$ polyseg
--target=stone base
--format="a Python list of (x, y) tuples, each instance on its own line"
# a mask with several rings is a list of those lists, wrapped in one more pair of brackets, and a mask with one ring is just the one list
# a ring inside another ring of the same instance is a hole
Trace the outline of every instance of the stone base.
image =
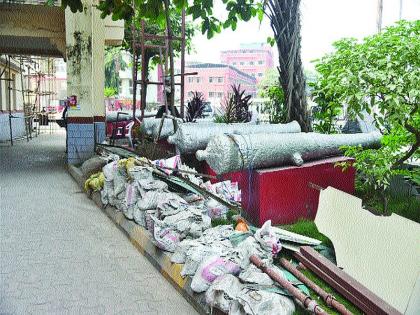
[(102, 143), (105, 139), (105, 122), (95, 122), (93, 123), (68, 123), (67, 128), (67, 158), (69, 164), (77, 164), (81, 163), (94, 155), (95, 139), (97, 143)]
[[(246, 213), (242, 215), (253, 223), (260, 226), (267, 220), (272, 220), (272, 224), (293, 224), (301, 218), (314, 220), (318, 206), (319, 194), (319, 187), (325, 188), (330, 186), (354, 195), (355, 168), (349, 167), (344, 173), (340, 167), (335, 167), (335, 163), (352, 160), (344, 157), (335, 157), (306, 163), (300, 167), (294, 166), (288, 166), (248, 171), (246, 170), (223, 174), (221, 180), (229, 180), (237, 182), (242, 192), (242, 206)], [(203, 172), (210, 175), (215, 175), (214, 171), (206, 164)], [(217, 182), (213, 178), (211, 182)]]
[[(18, 118), (14, 118), (11, 120), (12, 124), (12, 132), (13, 138), (16, 138), (21, 137), (25, 135), (25, 121), (23, 118), (25, 113), (21, 112), (12, 112), (13, 116), (16, 117), (20, 117)], [(0, 141), (10, 141), (9, 113), (7, 112), (0, 112)]]

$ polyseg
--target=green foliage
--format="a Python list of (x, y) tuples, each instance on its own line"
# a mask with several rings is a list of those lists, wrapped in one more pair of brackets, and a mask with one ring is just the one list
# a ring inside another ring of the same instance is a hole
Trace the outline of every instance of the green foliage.
[(187, 106), (186, 121), (189, 122), (195, 122), (196, 120), (197, 119), (202, 117), (204, 108), (205, 108), (203, 94), (200, 92), (194, 92), (193, 97), (188, 102)]
[(251, 95), (244, 95), (246, 90), (241, 90), (240, 85), (231, 85), (232, 91), (229, 97), (225, 99), (223, 106), (223, 114), (215, 116), (214, 122), (219, 123), (243, 123), (248, 122), (252, 119), (252, 114), (249, 110)]
[(283, 90), (280, 85), (277, 69), (269, 69), (265, 74), (263, 78), (258, 85), (258, 95), (269, 100), (265, 103), (262, 112), (269, 114), (269, 122), (274, 124), (279, 123), (283, 123), (287, 122), (287, 109), (284, 103), (284, 94)]
[[(146, 20), (145, 27), (145, 33), (159, 35), (165, 35), (166, 25), (164, 20), (157, 23), (150, 20)], [(174, 36), (181, 36), (181, 13), (174, 6), (171, 10), (170, 15), (171, 25)], [(186, 52), (189, 53), (192, 51), (192, 39), (196, 30), (192, 22), (186, 22), (185, 29), (185, 43)], [(132, 41), (133, 37), (131, 23), (126, 22), (124, 37), (123, 47), (132, 54), (133, 51)], [(164, 62), (160, 60), (158, 48), (147, 49), (146, 61), (151, 60), (152, 62), (152, 66)], [(173, 41), (174, 56), (177, 57), (180, 55), (181, 47), (181, 41)], [(164, 40), (156, 40), (148, 39), (145, 44), (152, 45), (164, 45)], [(137, 16), (133, 23), (137, 31), (141, 29), (141, 22), (142, 16)], [(141, 55), (140, 46), (137, 50), (137, 55)], [(163, 50), (161, 54), (165, 54)]]
[(304, 219), (299, 219), (295, 224), (281, 226), (281, 228), (288, 230), (288, 231), (316, 239), (321, 241), (323, 245), (333, 248), (332, 243), (324, 234), (320, 233), (315, 223), (312, 221)]
[[(239, 21), (248, 21), (256, 16), (261, 23), (264, 15), (263, 2), (252, 0), (222, 0), (226, 10), (229, 14), (225, 20), (218, 19), (214, 16), (213, 11), (214, 5), (213, 0), (193, 0), (191, 4), (184, 0), (177, 0), (169, 1), (172, 8), (180, 12), (182, 8), (186, 9), (187, 14), (191, 16), (193, 20), (200, 20), (202, 34), (207, 34), (208, 39), (212, 37), (223, 29), (229, 28), (235, 30)], [(158, 25), (165, 25), (164, 1), (160, 0), (134, 0), (136, 12), (133, 9), (133, 0), (127, 0), (116, 1), (112, 0), (102, 0), (97, 7), (102, 12), (101, 17), (103, 18), (108, 15), (112, 15), (113, 20), (123, 19), (130, 22), (133, 18), (138, 19), (144, 19)], [(69, 6), (73, 12), (83, 11), (83, 5), (81, 0), (62, 0), (62, 8)]]
[[(313, 86), (313, 92), (315, 100), (323, 110), (319, 117), (324, 121), (315, 128), (322, 131), (331, 132), (331, 118), (337, 115), (342, 109), (343, 105), (347, 104), (347, 113), (350, 118), (362, 115), (365, 111), (373, 116), (376, 125), (384, 135), (381, 149), (363, 151), (361, 148), (346, 148), (346, 155), (356, 158), (355, 168), (364, 174), (365, 183), (383, 191), (388, 187), (390, 179), (393, 175), (403, 172), (399, 167), (410, 158), (420, 156), (419, 148), (420, 144), (420, 91), (419, 87), (420, 77), (420, 21), (401, 21), (394, 26), (386, 28), (383, 32), (366, 38), (360, 44), (354, 39), (344, 39), (335, 43), (335, 52), (317, 61), (316, 68), (320, 75), (317, 82)], [(404, 171), (405, 175), (412, 176), (412, 172)]]
[(104, 96), (108, 98), (108, 97), (112, 97), (118, 94), (118, 92), (115, 88), (111, 87), (105, 87), (104, 90)]
[(118, 91), (119, 87), (119, 70), (125, 70), (127, 65), (122, 56), (121, 47), (108, 47), (105, 51), (105, 88), (111, 88), (114, 90)]

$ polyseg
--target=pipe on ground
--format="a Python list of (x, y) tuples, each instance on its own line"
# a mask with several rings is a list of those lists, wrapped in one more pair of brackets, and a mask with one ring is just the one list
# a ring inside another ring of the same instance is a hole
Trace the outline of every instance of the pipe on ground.
[(284, 278), (274, 270), (266, 266), (259, 256), (253, 254), (249, 258), (251, 262), (269, 276), (273, 280), (278, 283), (281, 287), (285, 289), (292, 295), (302, 303), (304, 307), (314, 313), (314, 314), (325, 315), (327, 314), (311, 297), (306, 295), (299, 290), (291, 284), (288, 280)]

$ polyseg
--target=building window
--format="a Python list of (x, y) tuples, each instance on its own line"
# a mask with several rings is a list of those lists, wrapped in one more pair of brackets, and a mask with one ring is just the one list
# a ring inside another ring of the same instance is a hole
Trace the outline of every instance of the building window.
[(209, 92), (209, 98), (214, 98), (215, 96), (215, 92)]
[(213, 77), (209, 77), (209, 83), (212, 83), (213, 81)]
[(234, 62), (231, 64), (235, 66), (235, 65), (238, 63)]
[(119, 83), (119, 93), (121, 96), (122, 92), (122, 81), (120, 78)]
[(263, 75), (263, 73), (258, 73), (258, 77), (262, 77)]
[(244, 62), (240, 62), (240, 65), (244, 65)]
[(259, 60), (258, 63), (259, 65), (263, 65), (264, 63), (264, 61), (263, 60)]
[(217, 83), (218, 82), (219, 83), (223, 83), (224, 79), (223, 77), (218, 77)]
[(196, 77), (196, 83), (200, 83), (201, 82), (201, 78), (200, 77)]
[(254, 65), (254, 63), (255, 62), (251, 61), (250, 60), (249, 65)]
[(217, 95), (218, 98), (222, 98), (223, 96), (223, 92), (218, 92)]
[(255, 76), (255, 73), (251, 73), (251, 76), (255, 78), (256, 74)]

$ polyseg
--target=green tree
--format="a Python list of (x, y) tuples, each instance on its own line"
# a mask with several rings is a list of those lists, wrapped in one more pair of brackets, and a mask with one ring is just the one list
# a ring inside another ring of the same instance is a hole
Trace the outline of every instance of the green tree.
[(270, 20), (271, 26), (274, 33), (274, 39), (270, 42), (277, 45), (279, 56), (279, 74), (280, 82), (284, 95), (285, 103), (287, 110), (287, 121), (297, 120), (303, 131), (310, 131), (311, 129), (307, 108), (306, 87), (306, 83), (300, 53), (301, 45), (300, 28), (301, 30), (300, 19), (300, 0), (269, 0), (265, 2), (264, 10)]
[(366, 38), (361, 42), (351, 39), (343, 39), (334, 44), (335, 48), (334, 52), (317, 61), (316, 68), (319, 73), (318, 81), (313, 85), (315, 101), (324, 108), (326, 116), (334, 116), (346, 105), (348, 117), (360, 116), (365, 111), (372, 115), (379, 130), (383, 133), (382, 144), (380, 149), (363, 150), (358, 147), (347, 148), (346, 154), (356, 158), (355, 167), (365, 175), (366, 184), (385, 192), (393, 175), (402, 174), (413, 177), (419, 176), (402, 168), (403, 163), (413, 157), (420, 158), (420, 91), (419, 87), (420, 77), (420, 21), (400, 21), (394, 26), (386, 28), (380, 33)]
[(258, 92), (259, 96), (267, 99), (264, 105), (265, 106), (263, 110), (264, 113), (268, 113), (270, 123), (283, 123), (287, 122), (287, 109), (284, 102), (284, 94), (280, 84), (278, 70), (274, 69), (268, 69), (261, 80), (258, 85)]
[(122, 48), (120, 47), (109, 47), (105, 49), (105, 88), (111, 88), (118, 91), (120, 78), (119, 77), (119, 70), (125, 70), (128, 64), (124, 60), (121, 52)]
[[(201, 31), (210, 38), (223, 29), (230, 28), (235, 31), (238, 21), (247, 21), (256, 16), (261, 22), (265, 13), (270, 20), (274, 35), (273, 43), (276, 43), (279, 51), (280, 75), (280, 80), (284, 95), (287, 108), (287, 120), (298, 120), (304, 132), (310, 130), (310, 125), (307, 110), (307, 103), (305, 89), (305, 80), (300, 55), (300, 13), (299, 8), (300, 0), (222, 0), (229, 15), (225, 20), (218, 19), (213, 12), (214, 4), (212, 0), (192, 0), (192, 4), (185, 0), (146, 0), (138, 0), (134, 1), (137, 11), (133, 10), (133, 0), (116, 1), (112, 0), (105, 0), (100, 2), (98, 8), (103, 12), (102, 17), (112, 14), (113, 19), (123, 19), (130, 22), (132, 18), (143, 18), (157, 24), (164, 23), (170, 20), (168, 9), (174, 7), (178, 10), (186, 7), (187, 13), (195, 20), (201, 20)], [(83, 6), (79, 6), (81, 0), (64, 0), (63, 7), (68, 5), (74, 10), (83, 10)], [(173, 64), (173, 56), (171, 52), (169, 56), (171, 65)], [(168, 23), (168, 33), (172, 33), (170, 23)], [(171, 42), (169, 42), (169, 50), (172, 51)], [(169, 69), (173, 73), (173, 66)]]

